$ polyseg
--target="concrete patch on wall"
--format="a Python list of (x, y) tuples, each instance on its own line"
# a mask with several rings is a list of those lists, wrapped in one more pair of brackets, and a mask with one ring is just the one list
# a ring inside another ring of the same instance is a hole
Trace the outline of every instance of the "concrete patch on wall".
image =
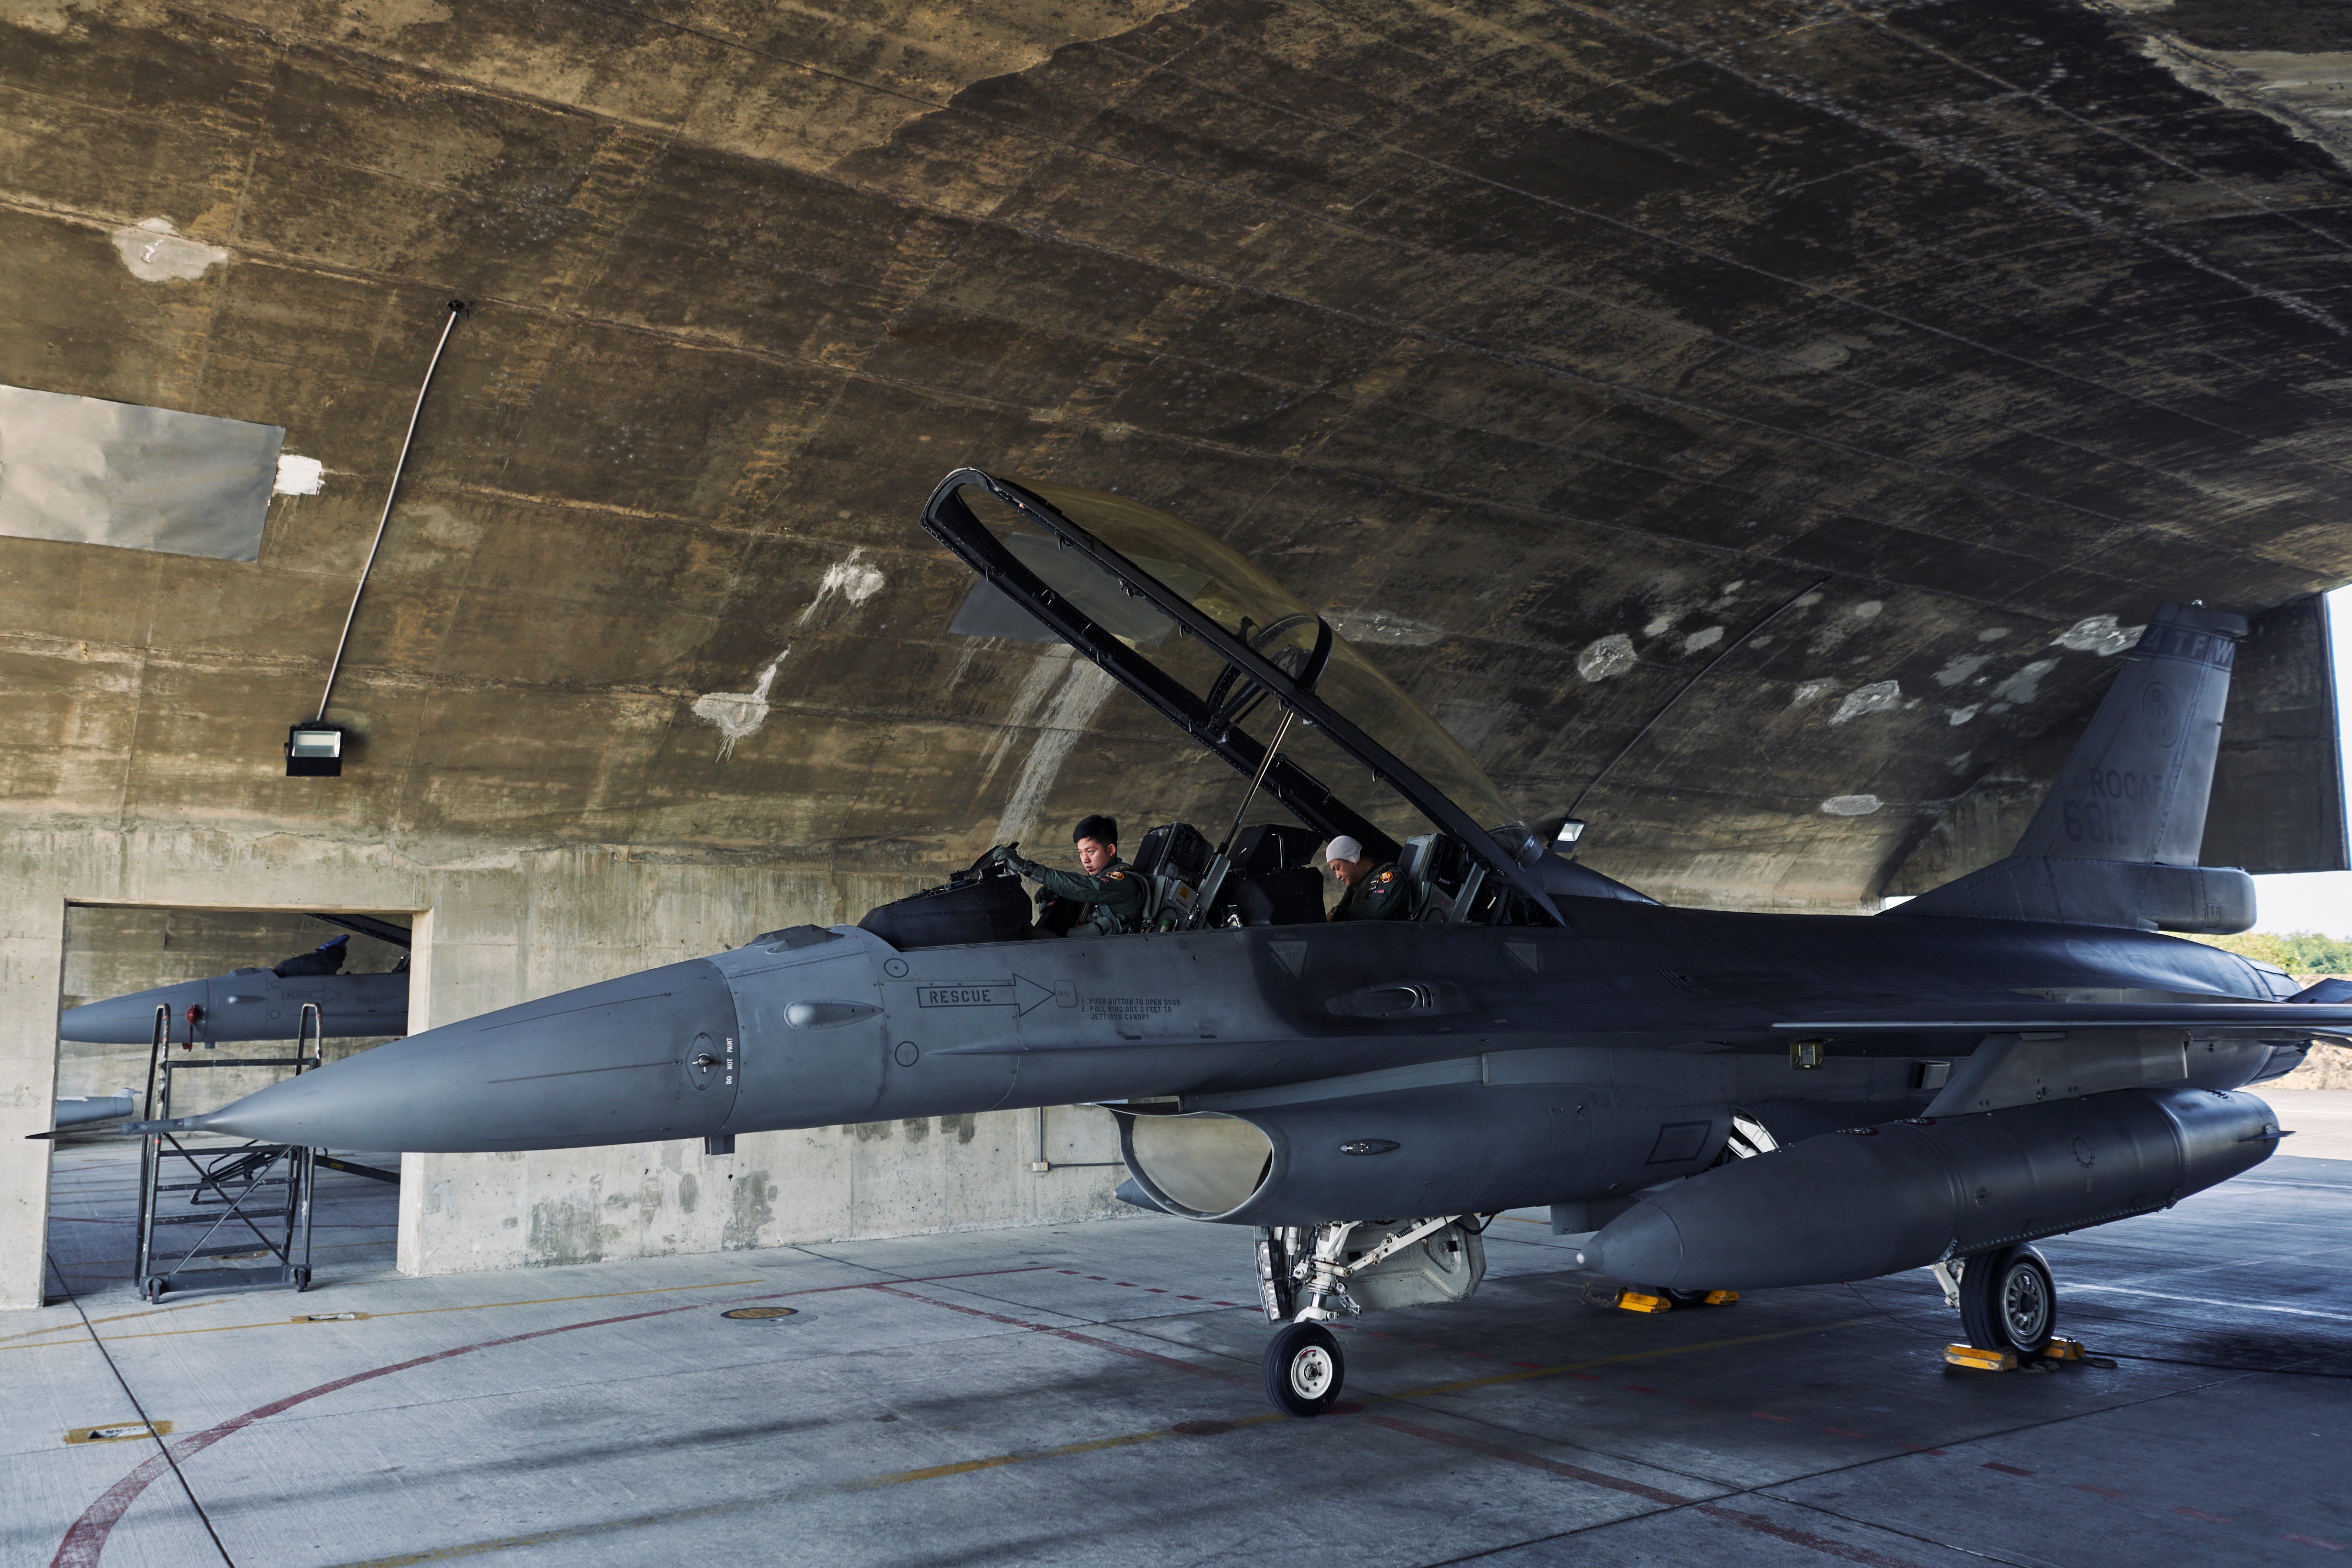
[(1875, 794), (1862, 793), (1834, 796), (1821, 801), (1819, 809), (1822, 813), (1835, 816), (1847, 817), (1872, 814), (1881, 810), (1883, 802)]
[(227, 249), (180, 236), (173, 221), (158, 215), (114, 231), (110, 237), (124, 267), (142, 282), (159, 283), (198, 280), (213, 267), (228, 263), (231, 255)]
[(319, 494), (323, 485), (323, 463), (316, 458), (281, 453), (278, 458), (273, 486), (273, 493), (282, 495), (306, 496)]
[(1632, 668), (1636, 660), (1631, 638), (1623, 633), (1615, 633), (1596, 640), (1582, 650), (1576, 662), (1577, 673), (1587, 682), (1597, 683), (1614, 677)]
[(1792, 708), (1806, 706), (1818, 700), (1834, 687), (1834, 682), (1824, 679), (1805, 681), (1796, 687), (1788, 705)]
[(721, 731), (720, 759), (730, 756), (737, 743), (761, 729), (771, 711), (768, 697), (778, 671), (791, 651), (789, 645), (762, 668), (752, 690), (746, 693), (716, 692), (696, 698), (691, 710), (695, 716), (717, 727)]
[(1364, 610), (1333, 613), (1326, 617), (1335, 631), (1354, 643), (1411, 646), (1426, 646), (1442, 639), (1447, 634), (1444, 628), (1380, 610)]
[[(1991, 706), (1994, 712), (2006, 711), (2010, 706), (2032, 703), (2039, 696), (2039, 681), (2057, 666), (2057, 659), (2032, 661), (1992, 689), (1997, 701)], [(2139, 628), (2130, 629), (2136, 642)]]
[(2052, 639), (2052, 644), (2073, 651), (2095, 653), (2103, 656), (2109, 656), (2136, 646), (2146, 626), (2120, 626), (2116, 615), (2103, 614), (2084, 619)]
[(1828, 722), (1832, 725), (1840, 725), (1866, 715), (1896, 707), (1901, 702), (1901, 691), (1897, 681), (1888, 680), (1864, 685), (1847, 695)]
[(799, 615), (797, 623), (805, 624), (830, 601), (839, 596), (854, 607), (862, 605), (887, 587), (887, 578), (880, 570), (859, 560), (865, 547), (855, 547), (845, 559), (827, 568), (820, 582), (817, 594)]

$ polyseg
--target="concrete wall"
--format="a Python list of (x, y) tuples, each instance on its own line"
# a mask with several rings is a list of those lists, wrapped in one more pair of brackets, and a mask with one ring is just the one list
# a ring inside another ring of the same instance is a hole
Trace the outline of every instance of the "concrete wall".
[[(289, 834), (248, 836), (211, 830), (130, 830), (91, 825), (0, 833), (0, 1306), (35, 1306), (41, 1299), (49, 1146), (23, 1135), (47, 1127), (58, 1062), (55, 1021), (63, 989), (69, 904), (87, 903), (247, 910), (326, 908), (416, 913), (412, 1025), (422, 1028), (626, 972), (722, 949), (779, 925), (841, 920), (911, 885), (908, 875), (822, 863), (782, 867), (591, 846), (494, 852), (453, 845), (427, 854)], [(698, 1142), (530, 1155), (404, 1156), (399, 1263), (405, 1272), (438, 1272), (1074, 1218), (1124, 1210), (1108, 1197), (1116, 1169), (1034, 1172), (1034, 1112), (744, 1136), (732, 1157), (705, 1158)], [(1064, 1109), (1049, 1115), (1049, 1159), (1106, 1159), (1115, 1153), (1103, 1113)]]

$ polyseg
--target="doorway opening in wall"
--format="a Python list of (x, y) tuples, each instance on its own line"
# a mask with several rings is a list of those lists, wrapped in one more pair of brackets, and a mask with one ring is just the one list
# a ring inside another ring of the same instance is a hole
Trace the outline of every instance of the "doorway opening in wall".
[[(147, 1277), (139, 1269), (143, 1139), (117, 1128), (149, 1113), (150, 1066), (159, 1010), (167, 1038), (173, 1117), (215, 1108), (291, 1074), (294, 1057), (331, 1063), (408, 1032), (411, 914), (74, 904), (65, 909), (47, 1243), (54, 1265), (44, 1288), (56, 1300), (59, 1271), (77, 1296), (145, 1290), (157, 1267), (181, 1265), (194, 1297), (244, 1270), (257, 1285), (278, 1281), (283, 1261), (271, 1247), (288, 1229), (270, 1217), (285, 1207), (289, 1161), (270, 1168), (241, 1150), (246, 1140), (208, 1134), (181, 1135), (188, 1158), (167, 1157), (157, 1177)], [(318, 1283), (391, 1271), (396, 1252), (399, 1155), (396, 1151), (328, 1149), (311, 1156), (308, 1203), (308, 1268)]]

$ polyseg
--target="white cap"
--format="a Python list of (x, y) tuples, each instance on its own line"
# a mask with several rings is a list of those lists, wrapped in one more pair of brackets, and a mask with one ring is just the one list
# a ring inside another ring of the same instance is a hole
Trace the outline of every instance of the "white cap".
[(1361, 844), (1351, 836), (1340, 835), (1330, 841), (1325, 851), (1327, 862), (1333, 862), (1344, 860), (1352, 862), (1363, 858), (1364, 852)]

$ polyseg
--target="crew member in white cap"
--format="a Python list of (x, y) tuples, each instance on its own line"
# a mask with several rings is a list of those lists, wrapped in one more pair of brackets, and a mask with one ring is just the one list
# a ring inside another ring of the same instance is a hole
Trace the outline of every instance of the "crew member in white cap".
[(1367, 854), (1361, 843), (1352, 836), (1339, 835), (1330, 841), (1324, 852), (1332, 873), (1345, 891), (1328, 916), (1331, 921), (1403, 918), (1409, 912), (1408, 886), (1392, 862), (1375, 862)]

